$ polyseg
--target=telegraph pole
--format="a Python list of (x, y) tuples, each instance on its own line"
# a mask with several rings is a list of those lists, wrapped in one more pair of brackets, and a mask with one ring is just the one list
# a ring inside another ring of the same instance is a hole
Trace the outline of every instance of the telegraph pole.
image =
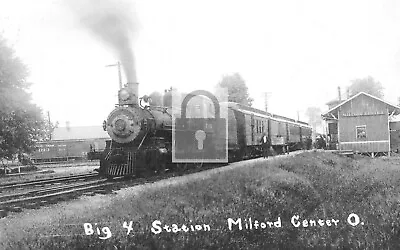
[(51, 142), (52, 136), (52, 129), (50, 116), (50, 112), (48, 111), (47, 110), (48, 120), (48, 126), (49, 132), (48, 130), (49, 134), (49, 139)]
[(271, 92), (264, 92), (264, 97), (265, 107), (265, 111), (268, 112), (269, 107), (268, 103), (269, 105), (269, 98), (271, 94)]
[(119, 89), (122, 89), (122, 80), (121, 69), (121, 65), (119, 61), (116, 64), (106, 65), (106, 67), (110, 67), (117, 66), (118, 70), (119, 84)]

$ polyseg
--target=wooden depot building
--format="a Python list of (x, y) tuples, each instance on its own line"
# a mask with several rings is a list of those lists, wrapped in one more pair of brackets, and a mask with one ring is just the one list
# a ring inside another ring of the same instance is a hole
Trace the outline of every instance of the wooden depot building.
[(344, 151), (352, 151), (355, 153), (362, 153), (370, 155), (373, 157), (379, 155), (390, 155), (391, 148), (390, 139), (390, 130), (389, 126), (390, 120), (393, 116), (400, 114), (400, 107), (396, 106), (376, 97), (364, 92), (360, 92), (354, 96), (337, 104), (328, 111), (322, 114), (322, 118), (327, 122), (327, 131), (329, 143), (335, 145), (337, 150)]

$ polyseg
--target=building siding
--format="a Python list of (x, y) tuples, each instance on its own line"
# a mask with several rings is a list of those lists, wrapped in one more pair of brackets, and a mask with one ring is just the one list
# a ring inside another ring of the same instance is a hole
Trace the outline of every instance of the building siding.
[[(339, 119), (340, 133), (339, 138), (340, 136), (340, 142), (369, 141), (375, 141), (388, 140), (389, 135), (388, 126), (388, 115), (370, 116), (348, 117), (342, 117)], [(366, 134), (367, 132), (366, 138), (361, 139), (357, 139), (356, 130), (356, 126), (363, 126), (364, 124), (366, 127)]]
[[(352, 150), (356, 152), (385, 152), (389, 151), (390, 141), (389, 143), (388, 118), (388, 112), (385, 104), (377, 100), (371, 98), (367, 96), (362, 95), (352, 100), (340, 107), (339, 114), (339, 127), (340, 129), (339, 134), (340, 150)], [(357, 138), (357, 126), (365, 126), (366, 136), (365, 138)]]
[(389, 142), (388, 140), (386, 141), (364, 142), (356, 142), (340, 143), (340, 150), (350, 150), (356, 152), (364, 153), (371, 152), (388, 152), (389, 150)]

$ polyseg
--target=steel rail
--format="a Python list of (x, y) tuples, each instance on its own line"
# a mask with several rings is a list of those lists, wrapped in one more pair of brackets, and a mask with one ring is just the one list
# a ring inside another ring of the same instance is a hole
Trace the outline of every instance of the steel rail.
[(10, 183), (0, 184), (0, 190), (4, 190), (5, 189), (22, 187), (43, 184), (47, 184), (62, 181), (74, 180), (78, 179), (96, 177), (99, 175), (97, 173), (93, 173), (91, 174), (84, 174), (68, 176), (55, 177), (53, 178), (48, 178), (40, 180), (36, 180), (21, 182), (14, 182)]

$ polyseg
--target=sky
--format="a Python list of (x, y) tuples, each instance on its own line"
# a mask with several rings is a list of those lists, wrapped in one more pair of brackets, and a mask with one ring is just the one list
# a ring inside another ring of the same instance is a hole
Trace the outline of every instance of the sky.
[[(394, 0), (346, 1), (323, 1), (319, 0), (301, 1), (290, 0), (280, 1), (235, 1), (141, 0), (126, 2), (114, 0), (113, 4), (123, 8), (135, 18), (132, 27), (137, 79), (139, 83), (139, 96), (156, 91), (162, 92), (171, 86), (185, 92), (201, 88), (212, 89), (225, 75), (237, 72), (245, 79), (251, 97), (255, 99), (254, 107), (264, 109), (264, 92), (269, 92), (269, 111), (293, 118), (299, 113), (300, 119), (306, 121), (305, 110), (311, 106), (320, 107), (323, 111), (327, 110), (326, 102), (337, 98), (337, 87), (341, 86), (343, 97), (346, 89), (353, 79), (371, 76), (382, 83), (386, 100), (396, 104), (400, 93), (400, 3)], [(50, 113), (52, 121), (58, 121), (62, 127), (68, 121), (71, 126), (101, 125), (117, 102), (118, 76), (116, 67), (104, 67), (118, 61), (118, 57), (110, 47), (87, 30), (64, 0), (0, 0), (0, 31), (30, 70), (29, 81), (33, 83), (31, 90), (34, 102)], [(91, 11), (97, 11), (96, 1), (89, 1), (86, 6), (92, 6)]]

